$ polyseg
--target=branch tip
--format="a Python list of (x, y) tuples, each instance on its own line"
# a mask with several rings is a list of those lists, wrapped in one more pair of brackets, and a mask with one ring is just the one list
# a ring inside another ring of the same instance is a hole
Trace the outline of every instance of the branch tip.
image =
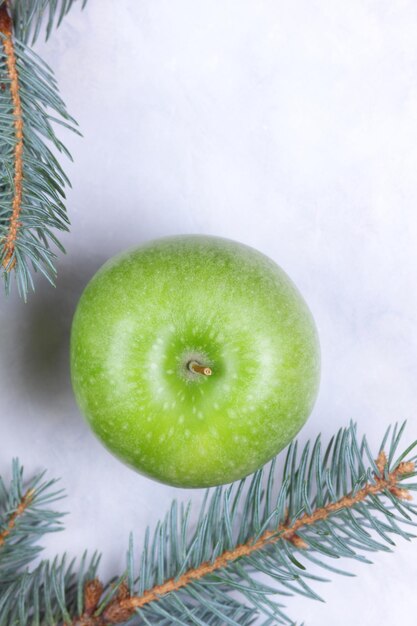
[(387, 464), (387, 458), (386, 454), (384, 450), (381, 450), (375, 462), (376, 465), (378, 469), (379, 475), (382, 476), (384, 475), (384, 471)]
[(104, 590), (104, 586), (98, 578), (96, 578), (85, 583), (84, 594), (84, 611), (86, 615), (90, 616), (96, 609), (98, 605)]
[(411, 501), (413, 499), (409, 491), (405, 488), (401, 488), (394, 486), (389, 488), (390, 493), (399, 499)]
[(402, 475), (403, 474), (410, 474), (414, 472), (416, 468), (416, 464), (412, 461), (407, 461), (409, 462), (403, 462), (399, 464), (396, 470), (398, 474)]

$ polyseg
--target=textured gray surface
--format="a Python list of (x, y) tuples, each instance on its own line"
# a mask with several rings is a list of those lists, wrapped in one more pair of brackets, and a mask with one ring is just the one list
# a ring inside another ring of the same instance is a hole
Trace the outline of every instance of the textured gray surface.
[[(75, 406), (68, 378), (68, 335), (72, 313), (84, 284), (101, 263), (115, 252), (153, 237), (184, 232), (216, 234), (243, 241), (274, 258), (297, 283), (314, 313), (321, 337), (323, 364), (321, 392), (315, 411), (301, 434), (302, 441), (322, 431), (325, 438), (354, 417), (375, 444), (390, 420), (409, 418), (408, 439), (417, 438), (417, 251), (417, 180), (417, 6), (412, 2), (317, 2), (154, 0), (92, 0), (82, 15), (76, 8), (50, 42), (37, 48), (57, 73), (65, 101), (80, 123), (85, 139), (67, 138), (76, 162), (67, 168), (74, 186), (68, 200), (73, 232), (64, 238), (69, 254), (60, 260), (57, 290), (38, 281), (36, 293), (25, 306), (15, 297), (0, 303), (1, 472), (7, 470), (11, 456), (20, 456), (29, 473), (46, 465), (52, 475), (61, 476), (67, 492), (67, 531), (48, 540), (48, 552), (80, 553), (86, 547), (104, 550), (103, 575), (121, 568), (130, 529), (140, 543), (146, 525), (163, 514), (172, 497), (200, 502), (203, 492), (178, 491), (138, 476), (110, 456), (92, 436)], [(413, 623), (416, 612), (417, 545), (400, 542), (394, 554), (377, 555), (374, 566), (352, 566), (359, 579), (338, 578), (318, 588), (328, 603), (289, 599), (290, 613), (310, 626), (345, 626)]]

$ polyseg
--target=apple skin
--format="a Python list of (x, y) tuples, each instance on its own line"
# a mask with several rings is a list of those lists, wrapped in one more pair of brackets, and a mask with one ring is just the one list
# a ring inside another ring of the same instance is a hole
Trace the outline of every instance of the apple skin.
[[(320, 354), (317, 332), (311, 313), (297, 289), (282, 269), (269, 258), (250, 247), (230, 240), (210, 236), (184, 235), (157, 240), (117, 256), (106, 263), (91, 280), (81, 297), (74, 317), (71, 336), (71, 372), (73, 388), (79, 405), (96, 435), (113, 454), (136, 470), (161, 482), (180, 487), (203, 487), (232, 482), (256, 470), (286, 446), (304, 424), (312, 409), (318, 390), (320, 366)], [(212, 376), (189, 370), (190, 361), (212, 368)]]

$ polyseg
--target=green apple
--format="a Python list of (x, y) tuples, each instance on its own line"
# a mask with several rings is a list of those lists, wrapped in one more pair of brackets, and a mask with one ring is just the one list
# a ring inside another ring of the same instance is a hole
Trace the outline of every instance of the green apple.
[(256, 470), (286, 446), (303, 425), (312, 409), (318, 389), (320, 364), (317, 332), (310, 312), (299, 292), (283, 270), (267, 257), (246, 245), (216, 237), (191, 235), (160, 239), (111, 259), (95, 275), (84, 291), (74, 317), (71, 339), (71, 374), (76, 398), (92, 429), (110, 451), (139, 472), (165, 483), (183, 487), (202, 487), (231, 482)]

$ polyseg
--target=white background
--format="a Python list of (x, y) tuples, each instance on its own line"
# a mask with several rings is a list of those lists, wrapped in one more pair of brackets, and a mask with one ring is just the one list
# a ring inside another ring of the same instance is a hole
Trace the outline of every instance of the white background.
[[(47, 540), (47, 553), (80, 554), (84, 548), (103, 550), (102, 576), (108, 576), (122, 569), (130, 529), (140, 545), (146, 525), (162, 516), (173, 497), (200, 503), (202, 491), (183, 491), (157, 484), (130, 471), (106, 452), (89, 431), (75, 405), (68, 378), (68, 341), (71, 318), (83, 286), (105, 259), (122, 249), (155, 237), (184, 232), (218, 234), (248, 243), (274, 258), (296, 282), (314, 313), (321, 339), (323, 366), (321, 391), (314, 413), (300, 435), (302, 442), (322, 431), (325, 439), (353, 417), (376, 447), (388, 423), (409, 419), (405, 444), (417, 437), (417, 35), (417, 4), (411, 1), (309, 0), (91, 0), (83, 13), (76, 7), (48, 43), (36, 47), (56, 72), (65, 102), (80, 124), (85, 139), (66, 137), (76, 163), (65, 165), (74, 186), (67, 199), (73, 231), (63, 239), (69, 254), (59, 259), (59, 279), (55, 290), (40, 280), (27, 306), (14, 296), (0, 301), (1, 472), (8, 475), (11, 457), (19, 455), (29, 474), (45, 466), (52, 476), (60, 476), (69, 496), (61, 507), (71, 512), (66, 519), (67, 531)], [(331, 575), (333, 582), (316, 586), (327, 604), (294, 598), (288, 601), (291, 615), (310, 626), (399, 625), (416, 621), (417, 544), (399, 540), (394, 554), (377, 555), (373, 566), (345, 564), (360, 577), (351, 579)]]

